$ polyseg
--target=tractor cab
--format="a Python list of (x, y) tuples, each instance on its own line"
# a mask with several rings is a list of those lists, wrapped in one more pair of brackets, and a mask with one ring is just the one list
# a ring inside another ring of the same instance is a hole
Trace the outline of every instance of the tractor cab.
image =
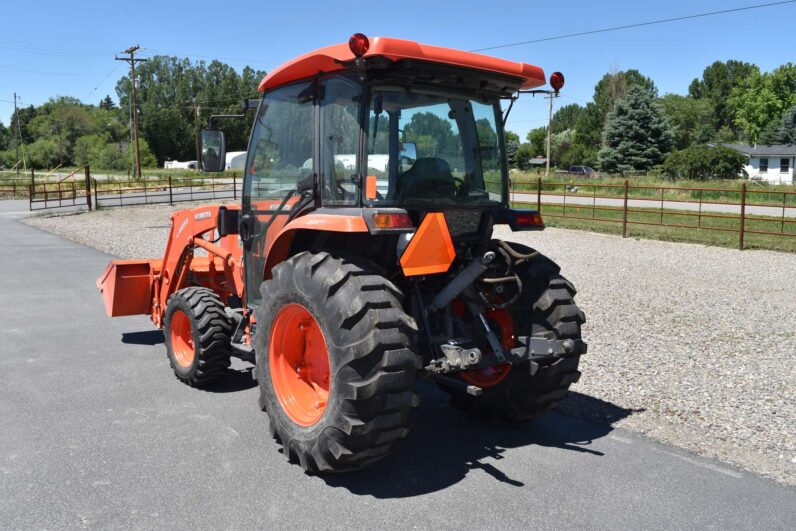
[[(396, 232), (414, 233), (428, 212), (442, 212), (455, 245), (462, 235), (481, 240), (490, 236), (493, 223), (510, 223), (514, 228), (541, 229), (541, 219), (537, 213), (519, 215), (509, 209), (501, 99), (511, 98), (516, 92), (545, 84), (544, 72), (535, 66), (396, 39), (376, 37), (371, 41), (359, 33), (347, 43), (318, 50), (295, 59), (266, 75), (259, 87), (263, 94), (253, 126), (245, 171), (240, 230), (244, 243), (247, 301), (259, 302), (259, 285), (282, 256), (269, 256), (272, 250), (290, 252), (288, 246), (311, 246), (320, 237), (326, 246), (339, 245), (392, 269), (403, 250)], [(205, 171), (222, 170), (214, 161), (224, 158), (224, 139), (221, 131), (203, 132), (203, 159)], [(299, 228), (284, 244), (274, 245), (289, 223), (301, 219), (314, 225), (312, 235)], [(388, 235), (392, 238), (367, 238), (351, 229), (352, 224), (365, 228), (368, 236)], [(345, 241), (336, 234), (341, 226), (347, 227)], [(351, 222), (351, 215), (366, 223)]]

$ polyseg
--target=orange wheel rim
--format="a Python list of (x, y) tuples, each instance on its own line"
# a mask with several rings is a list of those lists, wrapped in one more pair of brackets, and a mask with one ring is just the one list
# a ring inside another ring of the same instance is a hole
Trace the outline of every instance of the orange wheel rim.
[[(512, 367), (512, 364), (499, 364), (482, 369), (475, 369), (463, 371), (459, 373), (460, 377), (469, 384), (484, 388), (487, 388), (495, 386), (502, 382), (508, 375)], [(490, 310), (486, 312), (486, 316), (492, 323), (497, 325), (497, 334), (504, 349), (510, 350), (516, 346), (516, 336), (513, 321), (508, 310)]]
[(302, 426), (311, 426), (319, 421), (326, 409), (329, 397), (330, 381), (330, 363), (327, 347), (322, 330), (313, 315), (301, 304), (291, 303), (279, 310), (272, 324), (268, 353), (271, 380), (277, 397), (283, 409), (293, 422)]
[(195, 354), (193, 337), (190, 320), (182, 310), (178, 310), (173, 313), (171, 320), (171, 344), (176, 362), (182, 367), (187, 368), (193, 364)]

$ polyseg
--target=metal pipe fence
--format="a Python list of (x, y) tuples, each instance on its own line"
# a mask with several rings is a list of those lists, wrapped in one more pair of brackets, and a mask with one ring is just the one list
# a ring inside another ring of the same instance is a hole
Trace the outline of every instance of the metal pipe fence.
[(143, 180), (127, 180), (107, 182), (93, 180), (94, 202), (97, 208), (155, 204), (172, 204), (182, 202), (228, 199), (236, 200), (240, 197), (242, 184), (241, 179), (235, 176), (222, 178), (188, 177)]
[(738, 234), (738, 248), (744, 250), (746, 234), (751, 234), (791, 238), (796, 236), (796, 190), (752, 189), (743, 181), (740, 188), (667, 186), (640, 184), (632, 184), (628, 178), (621, 184), (606, 184), (593, 181), (574, 183), (546, 182), (539, 178), (534, 180), (512, 180), (510, 184), (512, 204), (534, 207), (546, 217), (572, 219), (591, 222), (620, 224), (623, 237), (627, 236), (628, 226), (634, 225), (667, 227), (699, 231), (704, 230)]
[[(215, 178), (209, 178), (205, 176), (169, 177), (142, 179), (138, 180), (129, 178), (117, 179), (112, 177), (92, 178), (89, 166), (70, 173), (66, 178), (53, 182), (36, 181), (32, 174), (30, 184), (23, 186), (16, 183), (9, 186), (10, 194), (28, 196), (30, 211), (71, 207), (86, 207), (87, 209), (154, 204), (173, 204), (181, 202), (230, 199), (237, 200), (241, 193), (242, 181), (238, 176)], [(5, 187), (0, 184), (0, 198), (5, 191)]]

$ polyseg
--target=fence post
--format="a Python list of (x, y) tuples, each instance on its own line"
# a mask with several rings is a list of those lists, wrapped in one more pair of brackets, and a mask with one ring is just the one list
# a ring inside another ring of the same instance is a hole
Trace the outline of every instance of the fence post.
[(33, 200), (34, 188), (33, 184), (29, 184), (29, 210), (33, 210), (32, 206)]
[(537, 211), (541, 212), (541, 196), (542, 182), (542, 178), (538, 176), (537, 181)]
[(35, 172), (34, 168), (31, 168), (31, 184), (35, 189)]
[(747, 184), (745, 180), (742, 184), (741, 195), (741, 209), (739, 229), (739, 250), (744, 250), (744, 242), (745, 222), (745, 218), (746, 198)]
[(172, 179), (171, 175), (168, 176), (169, 192), (169, 202), (172, 207), (173, 205), (172, 184)]
[(626, 238), (627, 232), (627, 226), (628, 204), (628, 191), (629, 183), (628, 179), (625, 179), (624, 184), (624, 196), (623, 217), (622, 234), (623, 238)]
[(98, 186), (96, 178), (94, 180), (94, 203), (95, 209), (99, 209), (98, 194)]
[(233, 181), (233, 199), (236, 200), (237, 200), (236, 180), (236, 175), (234, 172), (232, 177)]
[(90, 170), (89, 165), (86, 165), (84, 169), (85, 175), (86, 199), (87, 206), (89, 211), (93, 210), (92, 209), (91, 189)]

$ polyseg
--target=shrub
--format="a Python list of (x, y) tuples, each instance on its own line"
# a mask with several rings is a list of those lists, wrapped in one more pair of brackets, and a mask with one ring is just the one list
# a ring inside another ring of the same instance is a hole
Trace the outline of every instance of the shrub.
[(663, 170), (666, 175), (673, 179), (707, 180), (712, 179), (732, 179), (737, 178), (746, 162), (746, 156), (734, 150), (718, 146), (694, 146), (670, 153), (663, 165)]

